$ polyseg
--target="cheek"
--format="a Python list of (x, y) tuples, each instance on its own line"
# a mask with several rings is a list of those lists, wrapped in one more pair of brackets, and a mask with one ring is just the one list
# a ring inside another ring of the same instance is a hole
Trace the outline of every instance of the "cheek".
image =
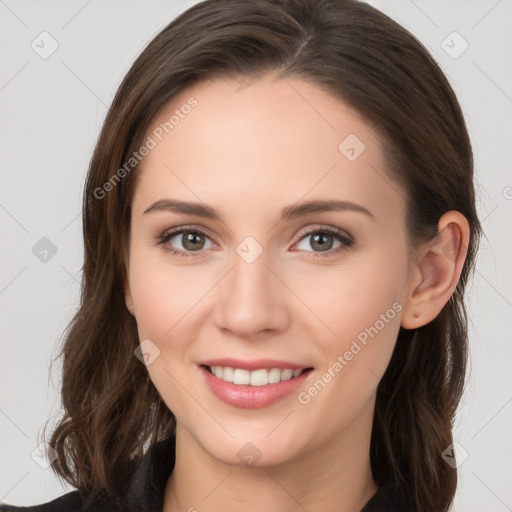
[(158, 357), (146, 368), (151, 380), (166, 404), (179, 417), (190, 417), (192, 409), (188, 394), (183, 392), (182, 383), (187, 382), (186, 388), (194, 394), (193, 383), (187, 373), (190, 364), (186, 360), (189, 341), (193, 336), (192, 330), (198, 301), (207, 291), (206, 283), (201, 288), (201, 281), (194, 279), (191, 283), (191, 277), (196, 274), (193, 270), (171, 266), (165, 263), (165, 257), (159, 256), (155, 250), (145, 250), (141, 247), (134, 247), (130, 257), (130, 287), (136, 314), (137, 326), (140, 340), (150, 339), (156, 346), (153, 350), (159, 350)]
[[(372, 261), (366, 261), (362, 258), (355, 264), (330, 270), (326, 279), (315, 279), (313, 275), (303, 281), (299, 294), (323, 322), (320, 329), (326, 334), (316, 337), (316, 342), (324, 356), (323, 362), (326, 368), (332, 367), (341, 355), (343, 369), (342, 373), (354, 383), (370, 379), (375, 385), (383, 374), (391, 357), (400, 327), (402, 304), (402, 292), (405, 281), (405, 259), (396, 254), (392, 257), (372, 258)], [(326, 283), (320, 294), (319, 283)]]
[(134, 247), (130, 257), (130, 287), (136, 313), (136, 317), (140, 335), (151, 339), (162, 340), (172, 335), (172, 330), (185, 316), (190, 314), (199, 298), (206, 293), (207, 289), (204, 279), (201, 281), (196, 270), (198, 267), (181, 267), (167, 263), (164, 250), (152, 248)]
[(330, 269), (328, 273), (322, 274), (322, 270), (315, 273), (311, 272), (296, 283), (297, 293), (329, 330), (332, 338), (340, 337), (355, 336), (361, 331), (375, 324), (381, 316), (387, 313), (386, 320), (394, 320), (397, 316), (397, 305), (393, 309), (393, 304), (401, 301), (401, 292), (403, 288), (404, 276), (395, 268), (382, 269), (371, 263)]
[[(364, 277), (353, 272), (335, 287), (332, 281), (328, 292), (322, 297), (323, 309), (322, 319), (330, 328), (326, 335), (316, 336), (315, 342), (322, 356), (322, 364), (319, 370), (317, 380), (299, 396), (299, 402), (306, 405), (311, 404), (317, 411), (329, 411), (329, 420), (338, 425), (349, 423), (356, 413), (374, 397), (379, 383), (390, 361), (399, 331), (402, 306), (395, 293), (395, 283), (388, 278), (376, 282), (370, 272)], [(322, 305), (318, 302), (317, 307)]]

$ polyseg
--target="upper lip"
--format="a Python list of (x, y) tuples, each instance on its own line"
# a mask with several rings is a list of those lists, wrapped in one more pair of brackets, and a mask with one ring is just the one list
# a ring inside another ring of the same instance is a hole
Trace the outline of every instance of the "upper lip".
[(302, 369), (311, 368), (311, 366), (302, 365), (287, 361), (271, 359), (242, 360), (231, 358), (220, 358), (216, 359), (210, 359), (199, 362), (199, 365), (214, 366), (229, 367), (243, 369), (250, 371), (261, 369), (270, 369), (274, 368), (285, 369)]

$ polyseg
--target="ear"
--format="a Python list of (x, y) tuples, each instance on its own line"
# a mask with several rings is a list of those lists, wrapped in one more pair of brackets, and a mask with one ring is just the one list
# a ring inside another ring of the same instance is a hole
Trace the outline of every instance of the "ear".
[(466, 258), (470, 234), (470, 229), (467, 220), (459, 211), (449, 211), (442, 216), (438, 223), (438, 234), (435, 239), (419, 251), (419, 258), (413, 268), (408, 298), (405, 302), (401, 322), (401, 326), (406, 329), (414, 329), (430, 322), (437, 316), (454, 292), (460, 276)]

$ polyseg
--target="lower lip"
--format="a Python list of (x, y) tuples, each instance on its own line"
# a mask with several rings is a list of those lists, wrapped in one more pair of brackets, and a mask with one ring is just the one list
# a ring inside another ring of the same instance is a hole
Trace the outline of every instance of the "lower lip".
[(286, 381), (283, 381), (262, 386), (238, 385), (224, 381), (214, 375), (204, 366), (199, 367), (210, 390), (221, 400), (227, 404), (236, 407), (246, 409), (255, 409), (265, 407), (274, 403), (295, 391), (302, 385), (311, 373), (311, 369), (305, 371), (299, 376)]

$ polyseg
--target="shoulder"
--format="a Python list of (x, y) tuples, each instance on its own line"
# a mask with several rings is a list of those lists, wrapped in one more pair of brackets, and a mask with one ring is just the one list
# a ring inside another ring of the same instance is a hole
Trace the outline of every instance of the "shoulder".
[(5, 503), (0, 503), (0, 512), (126, 512), (118, 497), (107, 494), (100, 490), (83, 494), (77, 489), (57, 498), (45, 503), (29, 506), (16, 506)]
[(32, 506), (15, 506), (0, 502), (0, 512), (133, 512), (162, 510), (164, 493), (167, 480), (174, 467), (175, 459), (175, 438), (171, 436), (153, 444), (142, 457), (133, 460), (117, 475), (116, 488), (109, 493), (102, 489), (96, 489), (84, 494), (77, 489), (46, 503)]
[(2, 503), (0, 505), (0, 512), (82, 512), (83, 508), (83, 500), (78, 491), (75, 490), (46, 503), (32, 506), (15, 506)]
[(407, 497), (403, 495), (398, 486), (393, 481), (388, 481), (386, 484), (381, 486), (374, 495), (363, 508), (360, 512), (414, 512), (418, 509), (413, 505), (412, 505)]

